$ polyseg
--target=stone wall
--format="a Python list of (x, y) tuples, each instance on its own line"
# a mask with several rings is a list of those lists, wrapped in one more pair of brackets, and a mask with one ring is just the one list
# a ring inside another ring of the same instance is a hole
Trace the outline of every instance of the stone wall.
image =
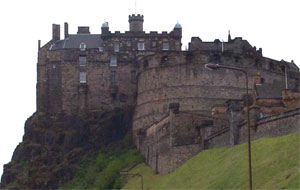
[[(210, 71), (204, 68), (205, 64), (210, 62), (215, 63), (220, 63), (245, 68), (249, 75), (249, 89), (251, 90), (253, 86), (253, 78), (259, 71), (264, 79), (266, 84), (276, 84), (277, 89), (285, 89), (285, 82), (284, 73), (270, 70), (254, 65), (256, 57), (252, 57), (247, 55), (239, 55), (239, 60), (237, 63), (234, 55), (209, 53), (200, 51), (193, 52), (176, 52), (157, 53), (144, 59), (139, 61), (140, 67), (138, 73), (138, 93), (136, 109), (134, 116), (133, 130), (137, 130), (143, 128), (158, 120), (168, 112), (168, 105), (174, 101), (180, 103), (182, 111), (194, 111), (209, 115), (213, 105), (222, 104), (229, 99), (241, 99), (245, 92), (245, 77), (243, 73), (230, 70), (221, 70)], [(288, 81), (292, 88), (296, 85), (293, 78)], [(262, 58), (263, 63), (266, 58)]]
[[(290, 110), (285, 112), (260, 119), (257, 123), (257, 129), (255, 132), (252, 128), (251, 131), (251, 140), (253, 140), (264, 137), (272, 137), (285, 135), (290, 133), (299, 132), (300, 132), (300, 109), (298, 106), (298, 108)], [(247, 126), (245, 122), (244, 124), (240, 126), (239, 135), (239, 143), (241, 143), (247, 141)]]
[[(66, 39), (61, 40), (57, 39), (49, 42), (39, 50), (37, 93), (37, 104), (38, 110), (54, 114), (61, 112), (72, 114), (94, 110), (105, 109), (111, 109), (114, 107), (121, 107), (125, 105), (134, 105), (136, 102), (137, 81), (136, 76), (137, 70), (139, 66), (137, 60), (163, 50), (163, 44), (168, 42), (168, 49), (163, 51), (181, 51), (181, 28), (175, 28), (170, 33), (164, 32), (160, 34), (156, 32), (146, 33), (142, 31), (135, 32), (129, 31), (122, 33), (119, 32), (111, 33), (107, 26), (101, 35), (85, 34), (85, 38), (80, 39), (84, 42), (89, 39), (86, 35), (93, 36), (94, 41), (98, 35), (101, 47), (88, 47), (84, 50), (80, 50), (79, 46), (70, 48), (71, 40), (75, 39), (74, 43), (79, 43), (80, 35), (73, 35), (72, 39), (66, 35)], [(79, 66), (79, 56), (85, 56), (87, 60), (86, 66)], [(87, 78), (85, 83), (80, 83), (80, 72), (86, 73)], [(115, 57), (117, 61), (117, 66), (110, 66), (111, 57)], [(138, 43), (144, 43), (144, 49), (138, 49)], [(67, 41), (69, 45), (67, 49), (63, 46)], [(79, 27), (79, 34), (81, 29), (88, 29), (88, 27), (83, 28)]]
[[(285, 135), (296, 132), (300, 132), (300, 108), (296, 108), (282, 113), (266, 117), (259, 120), (258, 119), (256, 131), (252, 127), (250, 131), (251, 135), (251, 140), (253, 140), (265, 137), (273, 137)], [(228, 126), (221, 135), (217, 135), (212, 138), (210, 136), (206, 141), (206, 148), (213, 148), (227, 146), (231, 146), (230, 139), (230, 131)], [(248, 132), (247, 123), (245, 122), (238, 127), (238, 144), (245, 142), (247, 142), (248, 136)]]

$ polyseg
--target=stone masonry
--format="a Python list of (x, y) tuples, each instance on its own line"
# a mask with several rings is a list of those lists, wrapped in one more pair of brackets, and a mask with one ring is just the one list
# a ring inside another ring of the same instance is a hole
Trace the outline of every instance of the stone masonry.
[[(130, 106), (135, 106), (132, 125), (132, 131), (137, 148), (145, 155), (147, 163), (158, 172), (163, 173), (170, 172), (183, 163), (187, 159), (203, 149), (227, 145), (227, 137), (232, 145), (240, 142), (240, 136), (235, 125), (230, 126), (237, 113), (231, 112), (231, 120), (226, 117), (216, 117), (210, 113), (212, 109), (221, 110), (223, 105), (230, 100), (240, 100), (245, 94), (245, 76), (240, 72), (228, 70), (222, 70), (210, 71), (204, 68), (205, 63), (215, 63), (243, 68), (249, 73), (249, 90), (255, 87), (252, 78), (258, 74), (263, 78), (265, 84), (277, 86), (266, 90), (263, 94), (273, 95), (278, 91), (284, 90), (287, 84), (290, 90), (299, 92), (299, 69), (293, 62), (279, 61), (264, 57), (261, 48), (252, 47), (248, 41), (239, 37), (232, 39), (229, 33), (228, 42), (222, 42), (217, 39), (212, 42), (204, 42), (198, 37), (192, 38), (187, 51), (181, 51), (182, 26), (177, 23), (171, 32), (152, 32), (146, 33), (143, 29), (144, 15), (129, 15), (129, 30), (124, 33), (110, 31), (108, 22), (104, 22), (101, 28), (101, 34), (91, 34), (88, 27), (78, 27), (78, 34), (69, 34), (68, 23), (64, 23), (64, 38), (60, 39), (60, 25), (53, 24), (52, 39), (38, 50), (37, 77), (37, 112), (42, 112), (53, 116), (63, 113), (69, 115), (82, 114)], [(286, 93), (283, 95), (291, 100), (295, 96), (291, 93)], [(297, 108), (297, 100), (292, 104)], [(228, 130), (232, 131), (229, 136)]]

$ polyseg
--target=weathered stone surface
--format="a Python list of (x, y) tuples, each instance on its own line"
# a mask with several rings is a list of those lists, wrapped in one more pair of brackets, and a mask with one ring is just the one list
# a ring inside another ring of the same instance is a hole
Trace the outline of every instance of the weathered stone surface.
[(18, 145), (13, 154), (12, 161), (4, 166), (4, 172), (1, 179), (1, 189), (53, 189), (57, 188), (74, 177), (74, 173), (83, 157), (98, 151), (102, 147), (107, 144), (121, 140), (131, 127), (132, 108), (126, 106), (125, 108), (93, 113), (89, 113), (86, 115), (75, 115), (73, 116), (60, 114), (54, 117), (37, 112), (26, 121), (23, 142)]

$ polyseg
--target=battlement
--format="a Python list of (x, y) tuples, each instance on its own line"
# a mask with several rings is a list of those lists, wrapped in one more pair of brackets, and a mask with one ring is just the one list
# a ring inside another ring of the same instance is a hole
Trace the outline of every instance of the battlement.
[(130, 15), (129, 16), (129, 22), (132, 21), (144, 21), (144, 16), (139, 14), (136, 15), (134, 14)]
[(251, 55), (262, 56), (262, 49), (260, 48), (257, 50), (255, 46), (253, 48), (247, 40), (243, 40), (241, 37), (237, 37), (234, 39), (227, 42), (222, 41), (222, 42), (218, 39), (216, 39), (212, 42), (206, 42), (202, 41), (199, 37), (192, 37), (191, 41), (189, 44), (189, 51), (193, 51), (198, 50), (206, 51), (225, 52), (233, 53), (238, 54), (247, 54)]
[(134, 15), (129, 15), (129, 30), (132, 32), (142, 32), (143, 30), (143, 23), (144, 19), (143, 15), (137, 14), (139, 15), (136, 15), (132, 14)]

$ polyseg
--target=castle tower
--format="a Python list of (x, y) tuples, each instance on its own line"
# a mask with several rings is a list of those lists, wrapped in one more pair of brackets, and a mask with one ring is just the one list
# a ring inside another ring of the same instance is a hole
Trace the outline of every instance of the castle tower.
[(181, 39), (182, 33), (182, 27), (179, 23), (178, 21), (177, 23), (174, 27), (173, 32), (173, 34), (180, 37)]
[(133, 14), (131, 15), (129, 15), (129, 30), (133, 32), (142, 32), (143, 30), (143, 24), (144, 18), (143, 20), (143, 15), (137, 14), (138, 15)]
[(108, 34), (109, 32), (109, 23), (105, 21), (103, 22), (105, 23), (103, 23), (101, 28), (102, 32), (102, 34)]

